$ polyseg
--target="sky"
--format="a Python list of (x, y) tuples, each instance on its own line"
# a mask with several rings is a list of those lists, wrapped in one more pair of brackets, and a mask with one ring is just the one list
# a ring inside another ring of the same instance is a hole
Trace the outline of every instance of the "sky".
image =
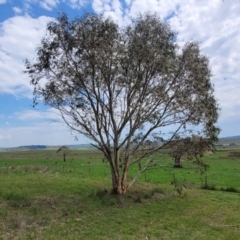
[(213, 75), (211, 80), (215, 90), (215, 95), (221, 110), (219, 120), (217, 124), (221, 129), (220, 137), (240, 135), (240, 6), (240, 0), (121, 0), (90, 0), (0, 0), (0, 147), (11, 147), (42, 144), (51, 145), (76, 144), (85, 144), (90, 142), (83, 136), (75, 136), (59, 119), (58, 112), (46, 106), (41, 106), (37, 108), (32, 108), (32, 88), (28, 77), (24, 72), (24, 59), (33, 60), (36, 55), (36, 49), (45, 33), (47, 23), (57, 17), (60, 11), (64, 11), (72, 18), (90, 12), (110, 17), (121, 26), (129, 24), (132, 18), (136, 17), (139, 13), (156, 12), (178, 33), (177, 38), (178, 45), (182, 46), (185, 42), (195, 40), (199, 42), (203, 54), (209, 57), (210, 65)]

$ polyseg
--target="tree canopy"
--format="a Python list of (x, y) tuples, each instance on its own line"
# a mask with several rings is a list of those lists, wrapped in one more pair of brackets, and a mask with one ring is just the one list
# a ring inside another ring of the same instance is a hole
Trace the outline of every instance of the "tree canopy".
[(68, 147), (64, 145), (65, 146), (61, 146), (57, 151), (57, 153), (62, 152), (63, 156), (63, 161), (65, 162), (66, 161), (66, 157), (70, 150), (69, 147)]
[[(88, 14), (70, 21), (66, 14), (61, 13), (57, 20), (49, 23), (47, 27), (47, 32), (37, 49), (36, 60), (32, 63), (26, 59), (26, 73), (31, 77), (31, 83), (34, 87), (34, 105), (41, 101), (59, 111), (64, 121), (70, 129), (89, 138), (94, 146), (104, 153), (110, 167), (112, 179), (112, 189), (114, 193), (124, 194), (140, 174), (160, 160), (154, 157), (154, 153), (162, 148), (177, 136), (181, 138), (195, 134), (207, 140), (210, 145), (217, 140), (219, 130), (215, 125), (218, 118), (218, 107), (214, 94), (214, 89), (211, 83), (211, 72), (208, 58), (202, 54), (198, 42), (188, 42), (181, 48), (176, 42), (176, 34), (170, 27), (168, 23), (162, 20), (155, 14), (140, 15), (124, 28), (119, 26), (112, 19), (101, 16)], [(129, 168), (142, 161), (142, 164), (134, 178), (128, 180), (127, 175)]]
[(190, 136), (189, 136), (185, 138), (180, 138), (177, 136), (165, 146), (168, 150), (169, 154), (174, 160), (174, 167), (182, 167), (181, 158), (184, 157), (189, 160), (194, 160), (194, 164), (195, 163), (201, 166), (201, 171), (202, 172), (206, 171), (209, 166), (209, 165), (204, 163), (201, 159), (204, 155), (204, 153), (205, 153), (209, 151), (211, 152), (215, 151), (215, 146), (212, 144), (210, 144), (209, 140), (204, 138), (203, 137), (192, 134), (191, 138)]

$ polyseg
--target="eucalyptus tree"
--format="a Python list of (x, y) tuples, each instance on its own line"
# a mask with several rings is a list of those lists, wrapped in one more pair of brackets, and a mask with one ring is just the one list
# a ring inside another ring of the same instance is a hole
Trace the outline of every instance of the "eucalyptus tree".
[(185, 138), (180, 138), (176, 135), (175, 139), (168, 143), (166, 147), (168, 150), (169, 155), (174, 159), (174, 167), (179, 168), (183, 167), (181, 160), (183, 157), (188, 160), (193, 160), (194, 163), (198, 164), (202, 168), (201, 172), (202, 172), (206, 171), (209, 166), (203, 162), (202, 158), (207, 151), (215, 152), (215, 148), (211, 140), (204, 138), (200, 136), (193, 135)]
[[(37, 48), (36, 58), (33, 63), (26, 59), (26, 72), (30, 77), (34, 90), (34, 105), (41, 101), (47, 105), (58, 110), (63, 120), (72, 131), (85, 136), (91, 140), (93, 146), (102, 151), (110, 166), (113, 193), (124, 194), (142, 173), (161, 160), (155, 153), (161, 149), (176, 136), (186, 136), (192, 133), (193, 129), (197, 129), (199, 135), (207, 139), (211, 144), (216, 140), (219, 130), (215, 125), (218, 118), (218, 106), (214, 96), (214, 90), (210, 80), (211, 74), (208, 58), (201, 53), (198, 42), (187, 42), (183, 47), (177, 46), (175, 33), (166, 22), (162, 20), (155, 14), (140, 15), (125, 27), (121, 27), (111, 19), (96, 15), (89, 14), (70, 20), (66, 14), (61, 13), (56, 21), (49, 22), (46, 34)], [(141, 162), (141, 166), (134, 176), (128, 177), (129, 168)], [(155, 143), (149, 146), (149, 142)]]
[(69, 147), (68, 147), (64, 145), (65, 146), (61, 146), (57, 151), (57, 153), (62, 152), (63, 158), (64, 163), (66, 161), (66, 157), (69, 153), (70, 151)]

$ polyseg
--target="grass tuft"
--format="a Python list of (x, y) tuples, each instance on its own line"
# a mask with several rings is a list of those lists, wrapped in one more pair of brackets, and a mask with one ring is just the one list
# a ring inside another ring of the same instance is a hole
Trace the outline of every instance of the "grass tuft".
[(215, 184), (210, 184), (212, 185), (205, 185), (201, 186), (201, 189), (210, 190), (214, 191), (217, 190), (217, 189)]

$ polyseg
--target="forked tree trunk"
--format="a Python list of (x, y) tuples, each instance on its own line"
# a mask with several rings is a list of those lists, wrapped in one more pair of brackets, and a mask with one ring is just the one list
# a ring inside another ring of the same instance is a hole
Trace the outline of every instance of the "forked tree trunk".
[(116, 179), (115, 178), (115, 183), (114, 181), (112, 191), (113, 194), (122, 195), (126, 194), (127, 190), (127, 186), (126, 182), (125, 182), (120, 178)]
[(113, 172), (115, 171), (111, 171), (112, 175), (112, 193), (118, 195), (122, 195), (126, 194), (126, 193), (128, 189), (128, 185), (126, 181), (127, 175), (127, 169), (124, 168), (122, 174), (118, 175)]

